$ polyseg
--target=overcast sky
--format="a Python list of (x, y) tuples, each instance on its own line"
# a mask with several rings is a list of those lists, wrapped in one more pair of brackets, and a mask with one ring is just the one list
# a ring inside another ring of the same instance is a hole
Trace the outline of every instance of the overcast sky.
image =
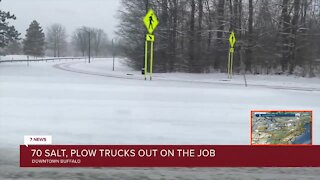
[(17, 20), (12, 22), (11, 24), (16, 26), (16, 28), (24, 37), (26, 30), (29, 26), (29, 25), (33, 20), (37, 20), (46, 32), (47, 27), (54, 23), (59, 23), (65, 26), (67, 30), (69, 37), (75, 29), (80, 27), (84, 25), (87, 26), (103, 29), (108, 34), (109, 38), (116, 36), (114, 32), (118, 23), (116, 16), (118, 10), (120, 6), (120, 0), (2, 0), (1, 4), (1, 9), (6, 11), (10, 11), (16, 15)]

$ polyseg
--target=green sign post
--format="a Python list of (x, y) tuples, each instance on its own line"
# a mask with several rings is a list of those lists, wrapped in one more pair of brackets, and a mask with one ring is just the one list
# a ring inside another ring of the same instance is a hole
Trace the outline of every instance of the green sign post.
[(230, 47), (228, 59), (228, 78), (231, 79), (233, 75), (233, 67), (234, 61), (233, 63), (234, 59), (233, 61), (234, 57), (233, 59), (234, 55), (234, 46), (236, 42), (236, 38), (234, 32), (232, 31), (229, 38)]
[(150, 80), (152, 80), (153, 66), (153, 57), (155, 36), (153, 34), (154, 31), (157, 27), (159, 23), (157, 17), (152, 9), (150, 9), (146, 15), (143, 20), (148, 33), (146, 36), (145, 47), (145, 55), (144, 72), (145, 70), (144, 76), (145, 80), (147, 80), (148, 70), (148, 47), (149, 41), (151, 45), (150, 50)]

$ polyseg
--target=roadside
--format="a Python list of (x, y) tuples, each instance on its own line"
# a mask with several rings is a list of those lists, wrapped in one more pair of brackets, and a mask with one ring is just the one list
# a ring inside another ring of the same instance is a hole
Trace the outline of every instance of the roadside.
[[(295, 90), (316, 91), (320, 91), (320, 78), (307, 78), (294, 76), (280, 75), (246, 75), (247, 85), (255, 87), (269, 87), (275, 89), (290, 89)], [(143, 80), (143, 77), (139, 71), (135, 71), (126, 66), (124, 59), (115, 59), (115, 71), (112, 71), (112, 58), (107, 58), (105, 59), (95, 59), (89, 64), (83, 61), (79, 62), (73, 62), (62, 65), (60, 65), (66, 69), (76, 70), (88, 73), (99, 75), (112, 76), (120, 78), (132, 79), (136, 79)], [(174, 81), (196, 83), (210, 83), (219, 84), (238, 85), (245, 86), (244, 76), (239, 74), (234, 75), (233, 79), (227, 79), (227, 75), (223, 73), (192, 74), (190, 73), (154, 73), (154, 80), (159, 80)]]

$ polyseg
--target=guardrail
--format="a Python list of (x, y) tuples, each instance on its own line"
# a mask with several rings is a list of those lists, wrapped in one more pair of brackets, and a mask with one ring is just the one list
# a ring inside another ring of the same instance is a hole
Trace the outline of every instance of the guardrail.
[(63, 60), (74, 60), (87, 59), (83, 57), (79, 58), (81, 57), (60, 57), (58, 58), (47, 58), (31, 59), (20, 59), (4, 60), (0, 60), (0, 63), (6, 63), (11, 62), (9, 63), (18, 62), (33, 62), (48, 61)]

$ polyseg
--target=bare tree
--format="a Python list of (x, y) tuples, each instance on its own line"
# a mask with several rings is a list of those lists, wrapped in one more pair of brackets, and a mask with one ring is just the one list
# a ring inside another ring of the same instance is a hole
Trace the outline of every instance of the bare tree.
[(106, 46), (107, 43), (108, 45), (108, 38), (106, 33), (101, 29), (92, 29), (92, 39), (93, 49), (95, 53), (95, 56), (99, 56), (102, 49), (102, 48)]
[(197, 61), (199, 61), (195, 64), (198, 66), (199, 72), (201, 72), (203, 67), (204, 62), (203, 61), (203, 49), (202, 42), (203, 24), (203, 16), (204, 12), (203, 5), (203, 0), (198, 0), (198, 22), (197, 39)]
[(251, 72), (252, 60), (252, 55), (253, 37), (253, 0), (249, 0), (249, 11), (248, 28), (248, 46), (246, 50), (246, 56), (245, 67), (245, 71), (247, 71)]
[(290, 60), (289, 73), (291, 74), (293, 73), (294, 67), (295, 67), (297, 62), (296, 61), (296, 53), (297, 37), (297, 33), (299, 26), (298, 22), (300, 17), (300, 0), (294, 0), (293, 8), (294, 10), (292, 19), (291, 24), (291, 39), (290, 37), (291, 42), (289, 47), (290, 49), (289, 62)]
[(289, 4), (289, 0), (282, 0), (282, 7), (281, 18), (282, 28), (281, 32), (282, 36), (282, 64), (281, 62), (283, 72), (287, 70), (288, 65), (289, 61), (289, 46), (290, 40), (289, 42), (290, 28), (290, 16), (288, 11)]
[(154, 59), (155, 71), (168, 72), (176, 71), (201, 72), (208, 72), (213, 69), (222, 72), (226, 72), (229, 45), (228, 40), (231, 31), (235, 32), (237, 40), (234, 56), (234, 72), (239, 73), (245, 65), (245, 70), (250, 73), (275, 73), (280, 74), (285, 73), (294, 74), (295, 69), (304, 69), (304, 71), (316, 71), (312, 64), (320, 55), (319, 33), (320, 29), (319, 0), (203, 0), (137, 0), (133, 1), (127, 0), (122, 0), (123, 7), (120, 14), (121, 23), (119, 27), (118, 35), (122, 38), (124, 54), (129, 57), (128, 60), (134, 68), (141, 69), (141, 62), (144, 56), (143, 52), (145, 36), (145, 29), (141, 21), (145, 15), (145, 10), (149, 8), (153, 9), (157, 15), (160, 23), (157, 29), (154, 33), (156, 38)]
[(63, 52), (64, 52), (67, 45), (67, 37), (66, 30), (64, 26), (60, 24), (52, 24), (47, 30), (46, 40), (47, 44), (47, 48), (53, 51), (54, 58), (55, 57), (60, 57)]
[(87, 27), (83, 27), (78, 29), (73, 33), (72, 40), (72, 44), (75, 46), (76, 50), (80, 51), (83, 57), (86, 53), (92, 55), (89, 51), (93, 51), (95, 56), (100, 56), (102, 53), (103, 48), (107, 48), (110, 43), (107, 34), (101, 29), (99, 29)]
[(195, 0), (191, 0), (190, 3), (191, 8), (190, 19), (190, 24), (189, 37), (190, 35), (189, 44), (189, 71), (192, 72), (196, 72), (195, 67), (196, 69), (195, 54), (195, 35), (195, 13), (196, 9)]
[(78, 50), (81, 52), (82, 56), (85, 56), (85, 53), (88, 52), (89, 45), (89, 41), (91, 37), (89, 37), (89, 33), (91, 30), (90, 28), (86, 27), (81, 27), (83, 28), (78, 28), (73, 34), (72, 39), (72, 43), (75, 47), (77, 51)]

